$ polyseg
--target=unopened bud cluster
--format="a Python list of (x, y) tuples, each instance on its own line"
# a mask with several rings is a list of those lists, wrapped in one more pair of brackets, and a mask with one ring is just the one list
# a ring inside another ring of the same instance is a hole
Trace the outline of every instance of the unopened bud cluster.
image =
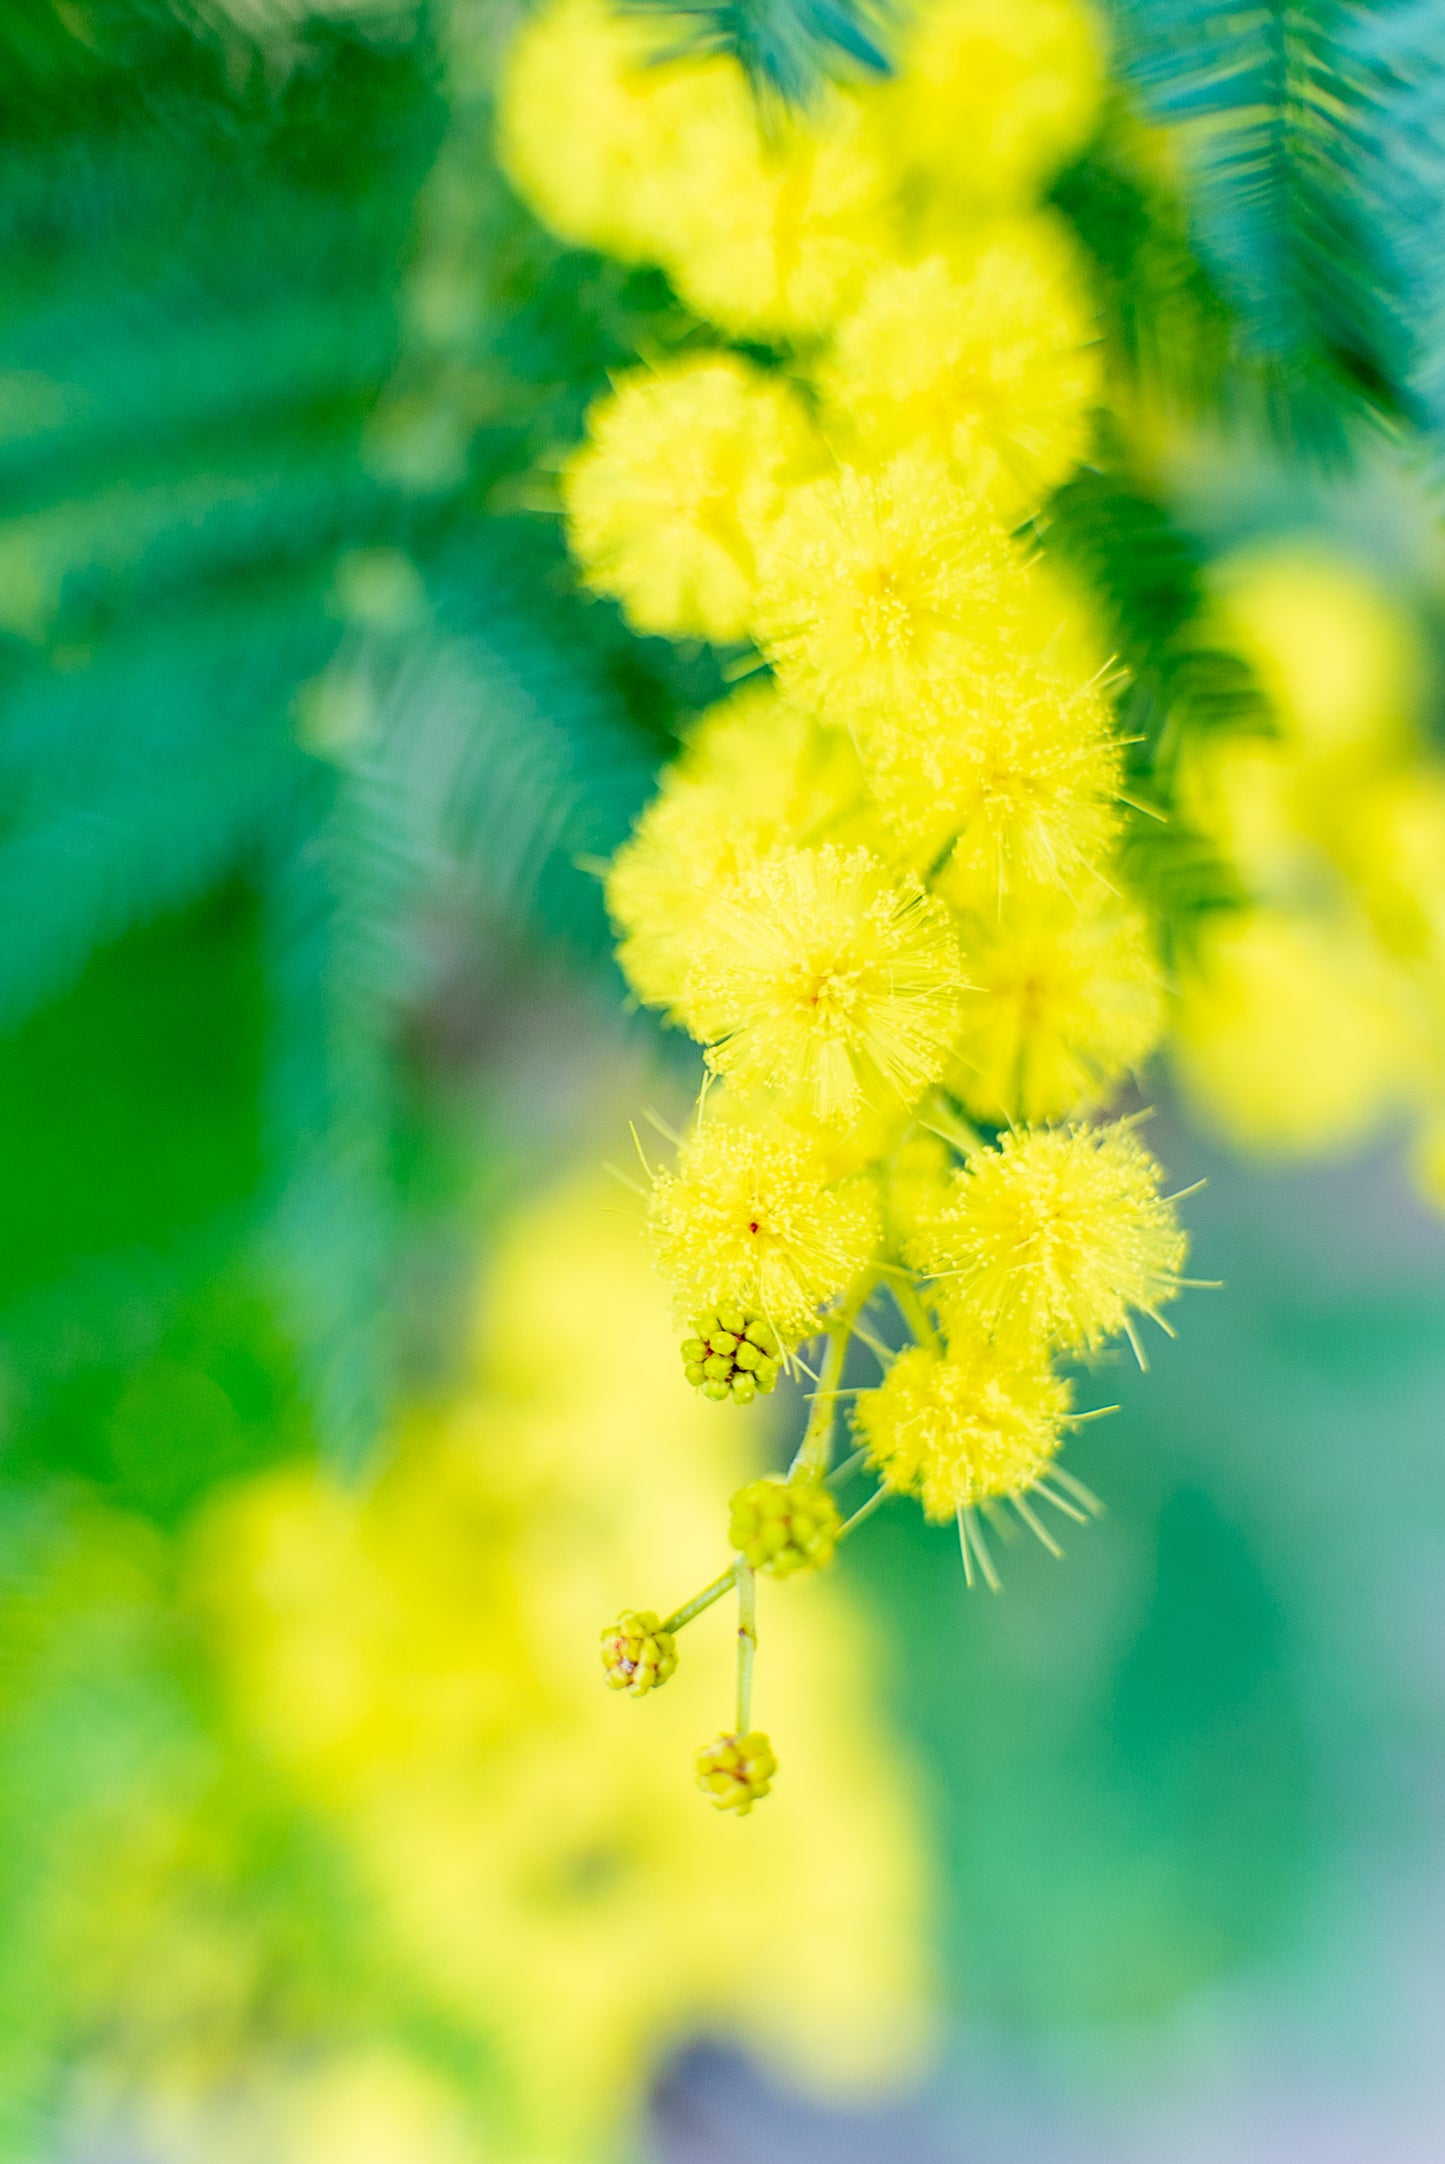
[(740, 1309), (723, 1308), (700, 1317), (681, 1349), (687, 1380), (707, 1397), (716, 1401), (750, 1402), (756, 1395), (774, 1390), (781, 1364), (778, 1338), (763, 1320)]
[(697, 1753), (697, 1784), (719, 1810), (734, 1810), (738, 1816), (748, 1815), (754, 1802), (767, 1795), (778, 1765), (769, 1739), (761, 1730), (743, 1735), (723, 1733)]
[(749, 1483), (733, 1496), (730, 1508), (729, 1538), (732, 1546), (754, 1569), (777, 1577), (827, 1565), (833, 1558), (842, 1520), (831, 1493), (818, 1479), (765, 1477)]
[(677, 1669), (678, 1659), (675, 1635), (664, 1629), (655, 1611), (623, 1611), (616, 1621), (601, 1633), (601, 1653), (608, 1686), (640, 1696), (666, 1682)]

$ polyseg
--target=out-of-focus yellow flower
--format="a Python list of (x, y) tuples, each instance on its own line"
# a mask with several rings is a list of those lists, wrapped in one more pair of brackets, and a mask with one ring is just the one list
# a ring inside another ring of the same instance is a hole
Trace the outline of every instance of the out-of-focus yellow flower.
[(502, 165), (521, 195), (561, 238), (635, 261), (658, 261), (674, 230), (672, 180), (692, 132), (717, 99), (733, 99), (742, 87), (727, 62), (659, 61), (657, 26), (597, 0), (552, 0), (523, 23), (512, 45), (502, 77), (497, 140)]
[(880, 1388), (858, 1399), (857, 1425), (870, 1457), (890, 1486), (918, 1495), (926, 1517), (941, 1523), (987, 1502), (1028, 1493), (1057, 1452), (1072, 1404), (1068, 1384), (1051, 1372), (1039, 1351), (964, 1337), (943, 1355), (919, 1344), (899, 1355)]
[(923, 0), (903, 41), (896, 78), (872, 94), (881, 127), (902, 170), (935, 192), (954, 212), (1023, 206), (1043, 192), (1054, 172), (1084, 144), (1094, 124), (1104, 84), (1099, 25), (1091, 8), (1072, 0)]
[(1339, 557), (1305, 545), (1274, 545), (1238, 553), (1219, 566), (1215, 577), (1223, 636), (1252, 664), (1291, 744), (1308, 759), (1359, 763), (1396, 753), (1410, 745), (1410, 724), (1421, 690), (1422, 658), (1413, 622), (1364, 571)]
[(709, 1045), (708, 1064), (741, 1094), (765, 1090), (779, 1111), (800, 1111), (827, 1125), (850, 1125), (863, 1110), (904, 1111), (943, 1072), (957, 1027), (963, 978), (957, 938), (947, 908), (909, 877), (899, 882), (866, 850), (843, 851), (831, 846), (767, 857), (719, 893), (698, 930), (680, 1012), (699, 1041)]
[(842, 93), (827, 91), (807, 114), (761, 118), (749, 89), (736, 69), (727, 95), (717, 90), (697, 115), (670, 176), (673, 239), (661, 258), (680, 294), (697, 313), (735, 337), (807, 339), (827, 329), (855, 299), (867, 275), (884, 261), (896, 238), (891, 176), (856, 101)]
[(992, 229), (965, 255), (889, 265), (871, 278), (858, 307), (842, 324), (818, 376), (831, 431), (855, 457), (874, 462), (922, 446), (950, 461), (967, 484), (987, 496), (1007, 524), (1014, 524), (1074, 469), (1088, 449), (1092, 410), (1100, 398), (1100, 365), (1084, 285), (1066, 232), (1040, 213)]
[(895, 237), (892, 175), (857, 101), (830, 90), (808, 114), (761, 116), (742, 70), (731, 58), (658, 60), (659, 31), (589, 0), (555, 0), (518, 34), (505, 71), (499, 120), (502, 162), (521, 193), (558, 234), (629, 259), (660, 263), (692, 309), (731, 334), (746, 337), (808, 336), (825, 329), (850, 302)]
[(1348, 822), (1342, 826), (1338, 846), (1385, 950), (1405, 965), (1419, 965), (1435, 974), (1436, 993), (1445, 1008), (1445, 769), (1417, 766), (1386, 774), (1350, 797)]
[(703, 717), (609, 869), (606, 888), (609, 911), (621, 936), (617, 957), (638, 997), (675, 1015), (691, 965), (693, 940), (719, 891), (774, 850), (836, 841), (875, 843), (882, 830), (865, 797), (861, 772), (850, 739), (782, 703), (770, 686), (758, 685), (739, 692)]
[(1072, 891), (1017, 884), (992, 911), (979, 910), (963, 919), (964, 948), (973, 996), (964, 1001), (958, 1052), (950, 1083), (969, 1110), (984, 1119), (1038, 1121), (1074, 1114), (1104, 1104), (1126, 1075), (1140, 1067), (1159, 1042), (1166, 1020), (1164, 993), (1145, 918), (1100, 878)]
[(754, 542), (788, 486), (817, 470), (823, 455), (802, 405), (784, 383), (732, 355), (713, 354), (680, 360), (655, 373), (637, 371), (623, 378), (588, 413), (588, 441), (571, 459), (563, 483), (569, 540), (588, 586), (619, 599), (631, 624), (640, 632), (728, 641), (743, 637), (750, 619), (755, 587)]
[[(763, 1603), (766, 1719), (788, 1727), (789, 1779), (745, 1833), (700, 1807), (687, 1773), (696, 1742), (731, 1700), (732, 1632), (698, 1621), (670, 1687), (635, 1708), (600, 1686), (595, 1624), (633, 1583), (654, 1585), (659, 1607), (714, 1570), (725, 1499), (750, 1471), (758, 1434), (747, 1411), (719, 1419), (679, 1373), (672, 1324), (631, 1226), (590, 1186), (538, 1207), (510, 1233), (486, 1290), (476, 1384), (450, 1410), (416, 1420), (368, 1496), (304, 1471), (254, 1482), (215, 1508), (198, 1546), (199, 1595), (222, 1637), (239, 1715), (287, 1782), (346, 1837), (391, 1965), (495, 2062), (508, 2141), (519, 2156), (590, 2158), (621, 2138), (660, 2057), (689, 2033), (733, 2034), (788, 2070), (832, 2083), (882, 2079), (907, 2064), (926, 2026), (918, 1930), (921, 1890), (916, 1834), (895, 1754), (881, 1738), (865, 1691), (869, 1657), (848, 1602), (832, 1582)], [(747, 1915), (790, 1917), (759, 1965)]]
[(1409, 1095), (1418, 1077), (1420, 1053), (1404, 1002), (1364, 924), (1356, 917), (1263, 909), (1221, 922), (1206, 937), (1184, 984), (1172, 1041), (1178, 1071), (1197, 1107), (1236, 1144), (1259, 1152), (1305, 1155), (1342, 1148), (1365, 1137)]
[(679, 1153), (676, 1171), (656, 1174), (650, 1212), (654, 1247), (660, 1269), (675, 1291), (681, 1315), (724, 1305), (757, 1311), (783, 1342), (795, 1344), (815, 1328), (819, 1308), (839, 1296), (874, 1253), (880, 1231), (873, 1183), (861, 1178), (830, 1184), (818, 1154), (799, 1132), (706, 1117)]

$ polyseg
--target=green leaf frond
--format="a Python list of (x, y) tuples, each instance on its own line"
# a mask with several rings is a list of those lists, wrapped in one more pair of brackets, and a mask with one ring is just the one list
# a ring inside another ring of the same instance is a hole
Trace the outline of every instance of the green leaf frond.
[(730, 55), (740, 63), (759, 96), (796, 108), (810, 104), (830, 75), (879, 76), (891, 72), (886, 40), (896, 12), (887, 0), (621, 0), (627, 12), (654, 14), (666, 22), (671, 35), (667, 51)]
[(1159, 502), (1118, 472), (1084, 471), (1055, 494), (1039, 527), (1047, 552), (1084, 581), (1096, 603), (1122, 677), (1116, 698), (1119, 727), (1125, 742), (1127, 816), (1122, 867), (1132, 886), (1148, 904), (1170, 962), (1190, 943), (1204, 917), (1242, 901), (1236, 881), (1209, 842), (1182, 817), (1176, 797), (1180, 757), (1191, 737), (1219, 729), (1266, 731), (1273, 725), (1260, 687), (1241, 658), (1214, 643), (1209, 634), (1203, 551)]
[(1320, 453), (1342, 449), (1351, 415), (1398, 415), (1404, 402), (1405, 302), (1370, 225), (1368, 175), (1393, 127), (1389, 83), (1365, 58), (1358, 32), (1367, 12), (1352, 0), (1256, 0), (1244, 7), (1222, 7), (1217, 0), (1113, 0), (1120, 69), (1150, 119), (1162, 125), (1181, 156), (1192, 223), (1201, 251), (1234, 305), (1241, 390), (1280, 438)]

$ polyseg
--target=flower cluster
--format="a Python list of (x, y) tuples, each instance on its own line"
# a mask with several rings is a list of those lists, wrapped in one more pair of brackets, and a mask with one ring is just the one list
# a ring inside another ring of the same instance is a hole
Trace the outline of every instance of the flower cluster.
[(1250, 548), (1216, 570), (1218, 634), (1248, 661), (1265, 696), (1267, 729), (1211, 735), (1190, 746), (1183, 778), (1184, 813), (1224, 860), (1241, 905), (1205, 929), (1184, 978), (1174, 1051), (1188, 1093), (1236, 1145), (1255, 1153), (1308, 1157), (1356, 1145), (1393, 1119), (1413, 1127), (1418, 1181), (1427, 1197), (1445, 1206), (1445, 765), (1428, 750), (1422, 722), (1430, 669), (1416, 626), (1397, 597), (1340, 554), (1297, 543)]
[[(661, 267), (709, 333), (621, 378), (595, 403), (561, 489), (579, 576), (642, 632), (744, 647), (737, 671), (758, 679), (700, 718), (608, 873), (607, 900), (632, 990), (700, 1045), (708, 1082), (674, 1164), (653, 1174), (648, 1210), (655, 1259), (674, 1290), (689, 1380), (719, 1401), (752, 1396), (763, 1353), (809, 1385), (809, 1417), (786, 1480), (746, 1488), (732, 1506), (730, 1569), (658, 1627), (673, 1635), (729, 1590), (738, 1596), (738, 1702), (734, 1727), (699, 1759), (701, 1784), (721, 1808), (746, 1812), (776, 1770), (750, 1713), (756, 1577), (824, 1565), (859, 1518), (897, 1491), (957, 1524), (967, 1575), (996, 1580), (983, 1522), (1008, 1508), (1052, 1548), (1038, 1503), (1079, 1518), (1093, 1502), (1056, 1460), (1077, 1413), (1063, 1362), (1137, 1332), (1179, 1289), (1185, 1241), (1135, 1122), (1099, 1119), (1159, 1041), (1165, 1010), (1149, 925), (1120, 874), (1122, 757), (1103, 654), (1084, 603), (1019, 535), (1089, 450), (1102, 375), (1086, 277), (1069, 234), (1042, 202), (1053, 175), (1092, 127), (1102, 71), (1078, 0), (932, 0), (910, 20), (895, 77), (880, 86), (831, 89), (806, 116), (760, 116), (734, 63), (657, 55), (639, 22), (591, 0), (555, 0), (520, 33), (503, 91), (500, 141), (514, 182), (563, 237)], [(828, 1487), (844, 1401), (877, 1490), (845, 1523)], [(845, 1384), (853, 1347), (876, 1366)]]

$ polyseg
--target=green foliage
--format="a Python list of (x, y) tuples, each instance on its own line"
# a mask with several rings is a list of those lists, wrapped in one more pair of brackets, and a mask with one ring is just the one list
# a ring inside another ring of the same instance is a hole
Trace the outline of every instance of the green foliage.
[(829, 74), (888, 74), (887, 33), (894, 10), (886, 0), (680, 0), (624, 0), (633, 11), (662, 14), (671, 26), (682, 25), (671, 49), (730, 54), (740, 62), (758, 93), (796, 107), (810, 103)]
[(1399, 413), (1408, 372), (1407, 297), (1393, 279), (1370, 220), (1369, 173), (1392, 135), (1390, 84), (1365, 60), (1359, 32), (1373, 12), (1352, 0), (1254, 0), (1243, 8), (1210, 0), (1112, 0), (1122, 70), (1151, 118), (1167, 126), (1183, 159), (1192, 230), (1237, 313), (1232, 394), (1294, 445), (1339, 452), (1352, 419)]
[[(595, 884), (574, 859), (613, 847), (639, 801), (681, 677), (658, 652), (633, 653), (612, 618), (569, 597), (556, 530), (534, 515), (498, 525), (488, 495), (576, 422), (639, 315), (622, 278), (598, 270), (592, 308), (576, 307), (577, 266), (535, 232), (478, 150), (477, 117), (459, 101), (454, 124), (475, 167), (467, 282), (476, 353), (452, 469), (418, 476), (417, 441), (456, 421), (456, 357), (411, 334), (405, 302), (422, 190), (448, 148), (442, 53), (416, 17), (366, 30), (302, 21), (279, 64), (230, 31), (127, 0), (88, 42), (58, 13), (0, 15), (6, 129), (0, 157), (0, 464), (9, 508), (0, 528), (1, 892), (11, 928), (0, 963), (0, 1021), (12, 1029), (75, 982), (96, 949), (239, 878), (260, 901), (262, 989), (229, 1017), (239, 1042), (270, 1044), (260, 1096), (267, 1168), (248, 1204), (299, 1346), (323, 1437), (355, 1462), (385, 1408), (396, 1203), (388, 1139), (396, 1117), (395, 1030), (427, 985), (426, 943), (438, 920), (549, 928), (585, 957), (606, 946)], [(165, 1187), (165, 1151), (131, 1156), (133, 1182)], [(90, 1002), (100, 1046), (119, 1038)]]

